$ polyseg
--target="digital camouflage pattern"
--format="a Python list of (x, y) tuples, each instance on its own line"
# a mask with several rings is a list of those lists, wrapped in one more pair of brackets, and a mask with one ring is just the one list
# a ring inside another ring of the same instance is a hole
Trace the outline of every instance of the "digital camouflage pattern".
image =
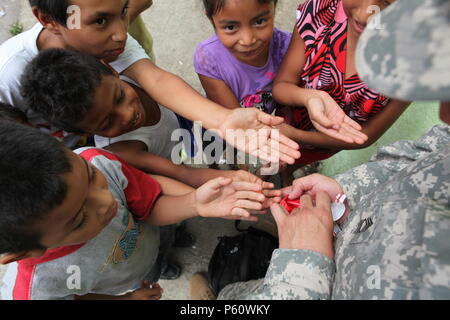
[(450, 0), (398, 0), (375, 17), (360, 37), (356, 54), (356, 61), (358, 73), (363, 81), (372, 88), (392, 98), (409, 101), (424, 100), (431, 100), (450, 101), (450, 43), (448, 39), (450, 32)]
[[(348, 197), (351, 213), (343, 224), (335, 242), (335, 262), (318, 253), (304, 250), (292, 250), (280, 249), (275, 251), (265, 279), (244, 283), (230, 284), (219, 294), (220, 299), (450, 299), (450, 174), (450, 127), (446, 125), (432, 127), (423, 137), (415, 141), (400, 141), (380, 149), (371, 161), (336, 177)], [(450, 101), (450, 0), (397, 0), (397, 2), (381, 12), (379, 28), (366, 29), (360, 39), (357, 54), (357, 65), (360, 76), (369, 86), (391, 97), (406, 100), (433, 100)]]
[(450, 126), (440, 124), (416, 141), (400, 141), (380, 149), (371, 161), (336, 177), (348, 197), (351, 211), (335, 241), (335, 262), (318, 253), (312, 251), (279, 249), (275, 251), (265, 279), (229, 285), (222, 290), (218, 299), (275, 299), (279, 300), (298, 299), (450, 299), (450, 196)]

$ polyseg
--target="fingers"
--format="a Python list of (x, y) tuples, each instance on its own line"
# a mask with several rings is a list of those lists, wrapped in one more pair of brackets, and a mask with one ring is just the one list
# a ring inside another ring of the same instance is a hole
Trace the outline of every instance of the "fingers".
[(265, 189), (272, 189), (276, 186), (274, 184), (269, 182), (263, 181), (261, 185), (264, 192)]
[(242, 208), (238, 207), (232, 209), (231, 214), (233, 216), (244, 218), (248, 219), (251, 218), (251, 217), (250, 213), (246, 210)]
[(267, 198), (263, 195), (265, 194), (249, 191), (238, 191), (237, 193), (236, 191), (235, 197), (238, 199), (245, 199), (253, 201), (262, 202)]
[(347, 143), (354, 143), (363, 144), (367, 139), (364, 140), (364, 137), (368, 137), (366, 135), (354, 129), (349, 129), (349, 126), (345, 124), (339, 129), (339, 131), (332, 129), (328, 129), (322, 126), (316, 122), (312, 121), (315, 128), (319, 131), (329, 136), (334, 139), (341, 140)]
[(350, 118), (351, 117), (346, 116), (345, 118), (344, 116), (344, 122), (352, 127), (357, 130), (360, 131), (362, 130), (362, 126), (357, 122)]
[(303, 194), (312, 189), (314, 185), (311, 176), (306, 176), (299, 179), (295, 180), (288, 198), (291, 200), (300, 198)]
[(236, 181), (238, 182), (233, 182), (233, 187), (238, 191), (253, 191), (257, 192), (262, 190), (262, 188), (261, 184), (256, 183), (252, 183), (243, 181)]
[(257, 119), (262, 123), (268, 126), (274, 126), (282, 124), (284, 122), (284, 118), (270, 115), (264, 112), (257, 110), (259, 111), (257, 114)]
[(271, 209), (271, 211), (277, 225), (279, 227), (283, 224), (288, 214), (288, 212), (282, 207), (278, 204), (274, 204), (270, 207)]
[[(240, 199), (235, 202), (235, 207), (237, 208), (251, 210), (260, 210), (263, 208), (262, 203), (258, 202), (251, 201), (242, 199)], [(248, 215), (246, 214), (245, 216), (248, 216), (249, 214)]]
[(277, 197), (281, 197), (282, 195), (282, 191), (280, 190), (267, 189), (263, 189), (262, 192), (265, 197), (270, 198)]

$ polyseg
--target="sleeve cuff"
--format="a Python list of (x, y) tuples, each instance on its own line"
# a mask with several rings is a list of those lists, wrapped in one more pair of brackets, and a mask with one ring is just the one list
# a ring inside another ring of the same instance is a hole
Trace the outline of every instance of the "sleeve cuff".
[(276, 291), (279, 299), (330, 299), (331, 295), (331, 290), (335, 272), (335, 263), (324, 255), (310, 250), (276, 249), (273, 254), (271, 262), (265, 278), (266, 285), (272, 288), (277, 287)]

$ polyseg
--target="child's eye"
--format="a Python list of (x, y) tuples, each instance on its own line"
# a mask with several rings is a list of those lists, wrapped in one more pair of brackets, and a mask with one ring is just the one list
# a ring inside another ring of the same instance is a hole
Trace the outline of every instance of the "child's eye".
[(123, 16), (127, 15), (129, 7), (127, 6), (123, 8), (125, 9), (122, 10), (122, 14)]
[(255, 21), (256, 26), (257, 25), (263, 25), (266, 21), (267, 23), (267, 19), (263, 18), (261, 18)]
[(94, 23), (101, 26), (105, 25), (107, 21), (106, 18), (100, 18), (96, 20), (95, 19)]
[(236, 26), (234, 25), (228, 25), (223, 27), (224, 30), (229, 32), (234, 31), (236, 30)]

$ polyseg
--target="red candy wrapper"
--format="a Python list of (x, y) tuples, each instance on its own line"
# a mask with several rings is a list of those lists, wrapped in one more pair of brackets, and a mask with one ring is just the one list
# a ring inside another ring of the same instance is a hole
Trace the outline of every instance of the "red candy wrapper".
[(287, 195), (281, 200), (280, 205), (290, 213), (296, 208), (299, 208), (300, 204), (300, 200), (298, 199), (294, 200), (290, 200), (289, 197), (289, 195)]

